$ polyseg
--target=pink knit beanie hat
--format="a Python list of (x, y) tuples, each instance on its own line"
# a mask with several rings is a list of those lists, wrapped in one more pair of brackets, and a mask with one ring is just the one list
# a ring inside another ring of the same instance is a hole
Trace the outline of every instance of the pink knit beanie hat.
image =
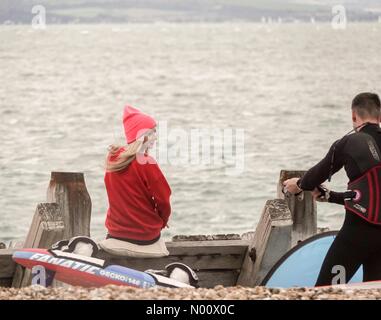
[(153, 129), (157, 125), (154, 119), (148, 115), (141, 112), (137, 109), (127, 105), (124, 109), (123, 121), (126, 139), (128, 144), (129, 144), (135, 141), (151, 129)]

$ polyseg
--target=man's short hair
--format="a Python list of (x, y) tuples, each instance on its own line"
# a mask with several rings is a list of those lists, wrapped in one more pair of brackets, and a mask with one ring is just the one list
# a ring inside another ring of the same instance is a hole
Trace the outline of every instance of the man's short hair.
[(355, 110), (358, 115), (363, 119), (370, 118), (378, 119), (380, 117), (381, 107), (380, 99), (378, 95), (374, 93), (370, 93), (366, 92), (365, 93), (361, 93), (359, 94), (353, 99), (352, 104), (352, 109)]

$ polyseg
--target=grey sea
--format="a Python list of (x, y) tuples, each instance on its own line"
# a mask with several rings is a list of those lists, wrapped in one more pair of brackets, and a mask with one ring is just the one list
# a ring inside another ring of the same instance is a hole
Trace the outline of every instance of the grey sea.
[[(241, 23), (203, 24), (157, 24), (100, 25), (48, 25), (45, 30), (35, 30), (30, 26), (0, 26), (0, 240), (5, 242), (25, 237), (37, 204), (46, 200), (46, 193), (51, 171), (67, 171), (84, 172), (88, 189), (92, 199), (92, 237), (102, 239), (106, 232), (104, 223), (107, 206), (107, 197), (103, 181), (105, 156), (109, 144), (123, 143), (122, 110), (127, 103), (153, 115), (158, 121), (167, 121), (168, 127), (189, 130), (194, 128), (245, 129), (244, 172), (234, 176), (226, 175), (224, 166), (187, 164), (179, 165), (163, 164), (162, 168), (172, 188), (172, 218), (163, 235), (168, 238), (176, 234), (240, 233), (254, 230), (266, 200), (276, 197), (276, 186), (280, 169), (308, 169), (323, 157), (332, 143), (351, 129), (350, 104), (354, 95), (361, 91), (381, 92), (381, 24), (348, 24), (347, 30), (333, 30), (330, 24), (290, 24), (272, 25)], [(343, 208), (330, 204), (318, 204), (319, 225), (334, 229), (340, 227), (344, 216)], [(347, 183), (345, 173), (335, 175), (329, 187), (344, 191)]]

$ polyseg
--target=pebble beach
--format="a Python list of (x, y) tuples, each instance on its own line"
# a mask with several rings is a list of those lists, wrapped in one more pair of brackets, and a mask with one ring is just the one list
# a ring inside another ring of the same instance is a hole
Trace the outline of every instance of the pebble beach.
[(304, 288), (282, 289), (270, 289), (262, 287), (249, 288), (247, 287), (227, 287), (217, 286), (212, 289), (176, 289), (164, 288), (138, 289), (129, 287), (113, 286), (108, 286), (100, 288), (94, 288), (70, 287), (46, 288), (39, 286), (31, 286), (20, 289), (10, 288), (0, 288), (0, 300), (381, 300), (381, 289), (363, 290), (357, 290), (332, 288), (310, 289)]

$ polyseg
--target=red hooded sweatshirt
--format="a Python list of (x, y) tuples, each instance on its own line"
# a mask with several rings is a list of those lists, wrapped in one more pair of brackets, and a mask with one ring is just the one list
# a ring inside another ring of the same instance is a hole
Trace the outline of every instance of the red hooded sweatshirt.
[[(110, 236), (118, 238), (124, 238), (134, 240), (152, 240), (160, 236), (161, 231), (167, 224), (171, 211), (170, 200), (171, 190), (169, 185), (155, 160), (149, 156), (144, 156), (145, 164), (140, 164), (138, 160), (134, 159), (126, 169), (118, 172), (106, 172), (105, 177), (105, 183), (107, 191), (109, 203), (109, 208), (107, 213), (106, 224)], [(109, 160), (118, 156), (118, 153)]]

